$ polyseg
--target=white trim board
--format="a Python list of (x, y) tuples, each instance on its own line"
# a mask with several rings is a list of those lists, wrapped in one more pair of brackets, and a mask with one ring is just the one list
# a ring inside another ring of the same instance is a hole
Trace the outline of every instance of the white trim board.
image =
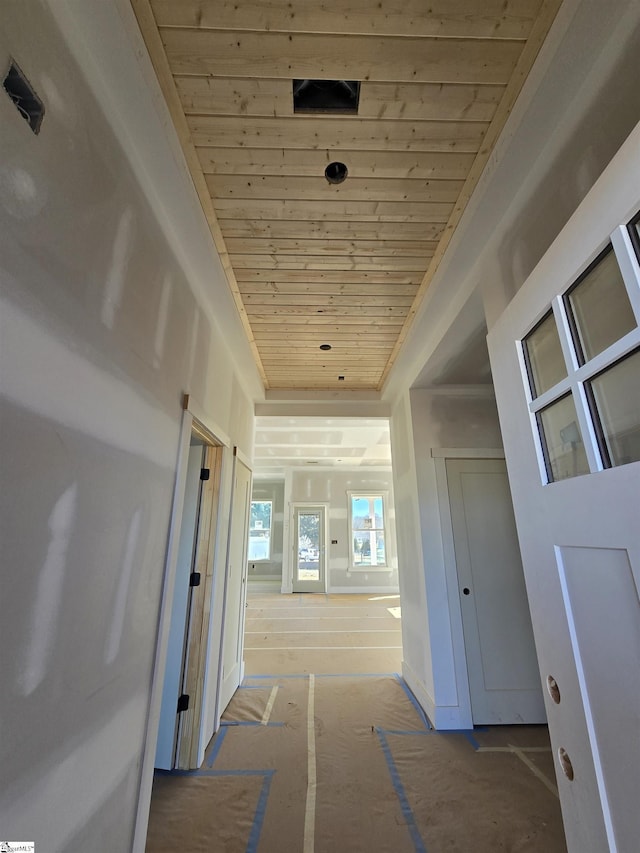
[(463, 710), (458, 706), (438, 706), (428, 692), (426, 688), (407, 662), (402, 660), (402, 677), (422, 708), (429, 720), (436, 730), (468, 730), (473, 729), (473, 723), (468, 719)]
[(446, 458), (505, 458), (504, 449), (500, 448), (431, 448), (431, 457), (435, 459)]

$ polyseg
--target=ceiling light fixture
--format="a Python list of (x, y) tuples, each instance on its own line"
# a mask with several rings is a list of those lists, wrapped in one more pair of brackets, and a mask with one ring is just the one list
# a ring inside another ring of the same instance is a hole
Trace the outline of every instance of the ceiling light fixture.
[(326, 344), (326, 343), (319, 346), (319, 349), (324, 351), (328, 351), (332, 349), (332, 347), (330, 344)]

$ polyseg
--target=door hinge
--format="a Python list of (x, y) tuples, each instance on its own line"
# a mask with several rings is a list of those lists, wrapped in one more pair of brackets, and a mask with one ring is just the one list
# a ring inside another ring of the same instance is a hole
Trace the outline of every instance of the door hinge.
[(189, 694), (183, 694), (178, 698), (177, 709), (177, 713), (180, 713), (184, 711), (188, 710), (189, 704)]
[(197, 572), (193, 572), (190, 576), (190, 580), (189, 583), (190, 587), (196, 587), (200, 585), (201, 581), (201, 573)]
[(209, 480), (210, 476), (210, 469), (208, 468), (201, 468), (200, 476), (200, 480), (205, 481)]

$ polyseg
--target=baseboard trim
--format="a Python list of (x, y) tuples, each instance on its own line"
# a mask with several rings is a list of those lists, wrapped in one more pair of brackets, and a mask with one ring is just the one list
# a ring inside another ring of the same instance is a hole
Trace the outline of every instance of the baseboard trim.
[(408, 663), (403, 659), (402, 666), (402, 675), (407, 685), (424, 711), (427, 717), (436, 730), (468, 730), (473, 728), (473, 724), (459, 706), (437, 706), (426, 687)]

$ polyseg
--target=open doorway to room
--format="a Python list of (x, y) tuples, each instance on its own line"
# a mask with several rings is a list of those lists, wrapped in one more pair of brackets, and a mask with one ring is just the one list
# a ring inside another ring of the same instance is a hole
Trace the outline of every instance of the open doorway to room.
[(246, 672), (400, 672), (402, 648), (389, 426), (386, 418), (294, 418), (258, 416), (256, 431), (248, 568), (248, 588), (245, 651)]

